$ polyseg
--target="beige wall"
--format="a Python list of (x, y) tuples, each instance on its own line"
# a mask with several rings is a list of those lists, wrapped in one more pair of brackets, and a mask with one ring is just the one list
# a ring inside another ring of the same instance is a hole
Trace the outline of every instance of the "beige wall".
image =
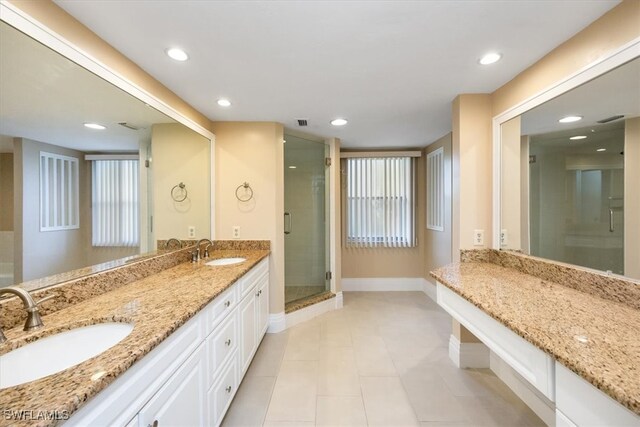
[[(491, 246), (492, 234), (492, 170), (491, 97), (485, 94), (462, 94), (453, 101), (452, 119), (453, 206), (453, 232), (452, 236), (454, 261), (459, 259), (459, 249), (477, 249)], [(484, 230), (484, 246), (473, 246), (473, 234), (475, 229)]]
[(14, 227), (13, 204), (14, 191), (13, 186), (13, 153), (0, 153), (0, 231), (13, 231)]
[(453, 258), (452, 249), (452, 141), (452, 134), (449, 133), (428, 146), (423, 153), (426, 162), (426, 155), (442, 147), (444, 156), (444, 165), (445, 183), (444, 194), (445, 212), (444, 231), (437, 231), (424, 228), (425, 244), (425, 248), (424, 277), (431, 282), (435, 283), (435, 279), (430, 276), (429, 272), (437, 268), (445, 265), (451, 262)]
[(638, 257), (640, 253), (640, 214), (640, 193), (638, 190), (638, 183), (640, 183), (640, 117), (625, 120), (624, 174), (624, 255), (624, 269), (625, 275), (636, 279), (640, 279), (640, 262), (638, 262)]
[[(152, 182), (154, 209), (154, 236), (156, 240), (163, 240), (173, 237), (181, 239), (188, 239), (188, 227), (195, 226), (196, 238), (211, 238), (210, 197), (210, 142), (202, 136), (180, 124), (156, 124), (152, 126), (151, 146), (152, 156)], [(181, 182), (185, 184), (188, 198), (182, 202), (173, 201), (170, 190)]]
[(501, 192), (501, 229), (505, 231), (507, 239), (506, 245), (501, 244), (501, 248), (506, 249), (513, 249), (517, 250), (522, 249), (520, 236), (521, 232), (521, 190), (522, 173), (528, 171), (520, 169), (522, 165), (521, 148), (521, 122), (520, 115), (502, 124), (501, 129), (501, 140), (502, 144), (501, 157), (501, 171), (502, 175)]
[(492, 96), (493, 110), (493, 116), (497, 115), (535, 95), (557, 82), (564, 79), (607, 54), (640, 36), (640, 0), (625, 0), (617, 6), (570, 39), (557, 47), (540, 60), (494, 92)]
[[(281, 124), (270, 122), (213, 122), (213, 130), (216, 135), (215, 154), (216, 169), (215, 190), (216, 239), (232, 239), (232, 226), (240, 226), (240, 239), (259, 239), (271, 241), (270, 278), (271, 283), (270, 296), (270, 313), (279, 313), (284, 311), (284, 230), (283, 217), (284, 213), (283, 128)], [(237, 201), (235, 194), (236, 188), (247, 181), (253, 190), (253, 199), (248, 202)]]
[[(425, 183), (424, 158), (420, 156), (417, 160), (416, 210), (416, 232), (418, 244), (413, 248), (362, 248), (342, 247), (342, 278), (413, 278), (424, 277), (424, 253), (425, 243), (424, 238), (425, 220)], [(344, 227), (346, 192), (343, 190), (342, 198), (343, 237), (346, 231)]]
[(174, 109), (182, 115), (206, 129), (211, 130), (211, 123), (209, 119), (192, 107), (147, 73), (140, 67), (126, 57), (50, 0), (7, 0), (12, 4), (77, 47), (84, 52), (108, 67), (114, 72), (142, 89)]

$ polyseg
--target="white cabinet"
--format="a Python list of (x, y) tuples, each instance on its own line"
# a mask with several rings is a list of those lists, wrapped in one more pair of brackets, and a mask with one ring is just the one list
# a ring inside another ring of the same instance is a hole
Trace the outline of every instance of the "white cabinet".
[(257, 265), (166, 339), (156, 348), (121, 375), (108, 387), (88, 402), (64, 424), (70, 426), (114, 426), (139, 427), (190, 426), (219, 425), (225, 414), (268, 326), (268, 313), (269, 275), (267, 258)]
[(140, 426), (152, 426), (156, 425), (164, 427), (179, 426), (199, 426), (204, 425), (204, 398), (203, 394), (205, 375), (205, 348), (202, 344), (173, 375), (140, 411), (138, 417)]

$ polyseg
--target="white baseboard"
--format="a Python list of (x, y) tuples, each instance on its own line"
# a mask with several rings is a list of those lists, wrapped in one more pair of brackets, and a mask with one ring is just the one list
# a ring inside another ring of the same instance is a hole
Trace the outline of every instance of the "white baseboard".
[(435, 302), (437, 302), (437, 288), (436, 284), (426, 279), (422, 279), (423, 281), (422, 285), (423, 287), (422, 291), (430, 298)]
[(449, 342), (449, 356), (456, 366), (460, 368), (490, 368), (490, 352), (488, 347), (482, 343), (461, 343), (458, 338), (451, 334)]
[(494, 352), (490, 352), (490, 368), (496, 375), (503, 382), (548, 426), (556, 426), (555, 404), (537, 390), (527, 381), (523, 378), (498, 356)]
[(284, 331), (286, 328), (286, 319), (285, 312), (279, 312), (281, 313), (269, 314), (269, 325), (266, 333), (278, 333)]
[(340, 292), (334, 297), (329, 299), (295, 311), (286, 315), (286, 327), (287, 329), (305, 321), (310, 320), (322, 314), (342, 307), (342, 292)]
[(423, 291), (423, 282), (424, 278), (342, 278), (342, 291)]
[(343, 308), (343, 293), (341, 292), (337, 292), (336, 295), (335, 300), (336, 298), (335, 304), (337, 309)]

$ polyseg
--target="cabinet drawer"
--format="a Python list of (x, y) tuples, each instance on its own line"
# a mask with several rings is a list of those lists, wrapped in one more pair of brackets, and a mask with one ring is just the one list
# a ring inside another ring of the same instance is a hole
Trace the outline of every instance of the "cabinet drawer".
[(235, 394), (239, 384), (237, 362), (235, 357), (233, 357), (220, 376), (221, 378), (209, 391), (207, 395), (209, 410), (209, 424), (219, 426)]
[(524, 339), (454, 292), (438, 282), (437, 287), (437, 302), (442, 307), (455, 319), (472, 333), (503, 360), (551, 401), (555, 401), (555, 362), (552, 357)]
[(219, 323), (223, 321), (228, 314), (232, 312), (238, 302), (237, 293), (238, 286), (235, 284), (218, 296), (207, 306), (207, 315), (206, 335), (210, 334), (216, 327)]
[(269, 258), (267, 257), (261, 261), (254, 267), (242, 278), (241, 283), (241, 293), (240, 300), (252, 288), (256, 285), (264, 274), (268, 272), (268, 264)]
[(213, 383), (214, 379), (218, 377), (218, 373), (222, 367), (229, 359), (233, 355), (238, 344), (238, 324), (236, 312), (234, 312), (208, 337), (207, 341), (208, 353), (209, 375), (208, 387)]

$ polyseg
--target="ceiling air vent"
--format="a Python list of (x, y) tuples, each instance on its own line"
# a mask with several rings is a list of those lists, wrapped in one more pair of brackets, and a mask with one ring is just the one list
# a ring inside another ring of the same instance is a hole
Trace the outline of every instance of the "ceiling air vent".
[(303, 127), (308, 125), (308, 120), (306, 119), (296, 119), (299, 127), (300, 126)]
[(119, 122), (118, 124), (126, 128), (136, 131), (140, 129), (140, 128), (130, 124), (126, 122)]
[(616, 115), (608, 118), (606, 118), (598, 121), (596, 122), (602, 124), (606, 123), (620, 119), (624, 117), (624, 115)]

